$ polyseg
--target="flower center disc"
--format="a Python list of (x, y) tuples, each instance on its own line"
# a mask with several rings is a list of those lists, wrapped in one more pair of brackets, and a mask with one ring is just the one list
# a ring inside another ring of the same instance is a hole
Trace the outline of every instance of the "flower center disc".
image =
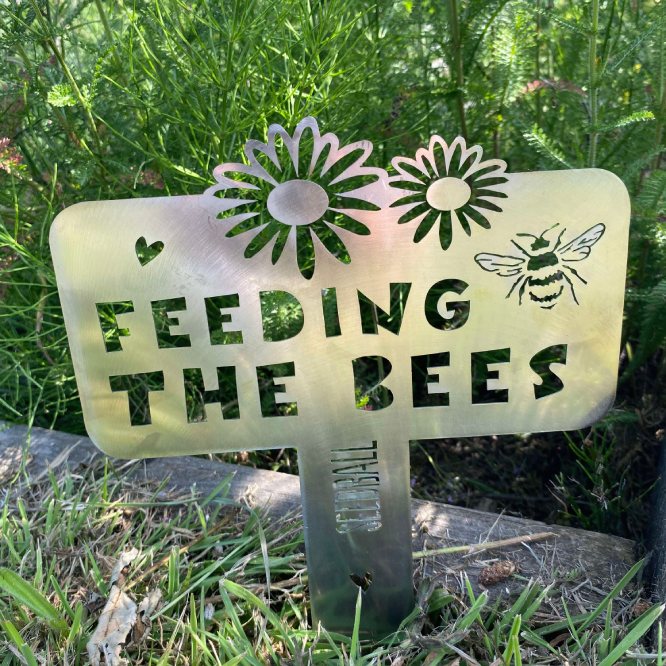
[(426, 194), (426, 199), (430, 206), (438, 210), (444, 211), (457, 209), (461, 207), (469, 201), (471, 194), (471, 188), (465, 181), (459, 178), (450, 177), (446, 177), (434, 181), (428, 188)]
[(295, 226), (308, 225), (320, 219), (327, 210), (329, 203), (328, 197), (324, 189), (316, 183), (305, 180), (295, 179), (278, 184), (270, 193), (267, 200), (268, 211), (274, 219), (285, 224)]

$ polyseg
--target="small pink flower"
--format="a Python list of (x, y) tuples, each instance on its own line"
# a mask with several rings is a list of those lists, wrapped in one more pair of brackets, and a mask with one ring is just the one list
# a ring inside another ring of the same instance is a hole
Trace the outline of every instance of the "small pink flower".
[(22, 162), (22, 157), (16, 148), (11, 145), (11, 140), (7, 137), (0, 137), (0, 170), (10, 173), (17, 169)]
[(144, 185), (148, 185), (160, 190), (164, 189), (164, 183), (162, 178), (160, 174), (155, 171), (151, 169), (145, 169), (141, 174), (138, 180), (138, 182)]

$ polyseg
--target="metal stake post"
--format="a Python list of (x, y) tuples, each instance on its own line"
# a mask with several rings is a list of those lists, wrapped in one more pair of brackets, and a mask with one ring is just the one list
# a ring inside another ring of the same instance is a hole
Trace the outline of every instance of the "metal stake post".
[[(368, 637), (382, 637), (395, 630), (413, 607), (412, 565), (409, 469), (409, 446), (392, 447), (390, 465), (382, 441), (374, 442), (346, 442), (343, 448), (309, 448), (304, 446), (299, 449), (299, 460), (313, 626), (321, 622), (327, 630), (349, 634), (353, 628), (357, 598), (361, 588), (361, 635)], [(347, 480), (355, 473), (355, 488)]]

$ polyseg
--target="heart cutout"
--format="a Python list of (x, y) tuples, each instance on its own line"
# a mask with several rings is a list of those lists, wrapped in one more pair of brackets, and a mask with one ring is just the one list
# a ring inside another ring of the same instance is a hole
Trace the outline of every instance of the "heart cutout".
[(364, 592), (366, 592), (372, 583), (373, 578), (371, 572), (366, 572), (364, 575), (360, 575), (352, 573), (350, 576), (352, 582)]
[(157, 257), (161, 253), (164, 248), (164, 243), (158, 240), (149, 245), (147, 243), (146, 239), (142, 236), (136, 241), (135, 248), (136, 255), (142, 267), (145, 266)]

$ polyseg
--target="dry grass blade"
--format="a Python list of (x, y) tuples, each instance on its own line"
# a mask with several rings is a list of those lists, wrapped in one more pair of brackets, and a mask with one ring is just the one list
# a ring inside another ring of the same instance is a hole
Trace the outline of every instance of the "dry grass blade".
[(558, 535), (553, 532), (540, 532), (538, 533), (523, 535), (497, 541), (485, 542), (478, 544), (473, 544), (420, 551), (417, 551), (412, 554), (413, 559), (418, 559), (431, 556), (460, 553), (465, 554), (472, 554), (494, 549), (534, 542), (557, 537)]
[(130, 550), (122, 553), (111, 574), (110, 583), (113, 585), (117, 583), (121, 586), (123, 586), (125, 573), (133, 561), (139, 556), (139, 552), (135, 547)]

